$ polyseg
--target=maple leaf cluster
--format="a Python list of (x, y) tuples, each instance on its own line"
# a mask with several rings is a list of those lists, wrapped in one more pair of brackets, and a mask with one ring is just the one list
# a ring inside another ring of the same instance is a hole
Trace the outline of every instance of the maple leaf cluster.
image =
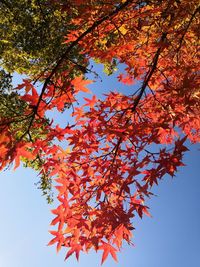
[[(151, 188), (167, 174), (173, 177), (179, 166), (183, 166), (183, 155), (188, 150), (184, 143), (188, 139), (194, 143), (200, 141), (200, 106), (198, 53), (199, 29), (198, 25), (199, 1), (177, 1), (173, 0), (161, 1), (137, 1), (133, 0), (121, 1), (64, 1), (48, 1), (55, 4), (70, 15), (73, 13), (71, 23), (74, 27), (65, 37), (66, 50), (53, 67), (43, 73), (38, 79), (41, 84), (38, 89), (33, 79), (24, 79), (22, 84), (16, 86), (18, 103), (22, 111), (14, 116), (12, 112), (8, 115), (0, 105), (0, 146), (1, 152), (0, 159), (1, 169), (15, 161), (15, 169), (23, 162), (29, 162), (28, 166), (36, 169), (44, 179), (54, 181), (59, 205), (52, 211), (55, 216), (51, 224), (58, 229), (50, 232), (54, 237), (48, 244), (56, 244), (58, 252), (64, 246), (68, 249), (66, 259), (74, 253), (78, 259), (81, 251), (103, 250), (102, 264), (110, 254), (117, 261), (116, 253), (121, 249), (124, 241), (130, 244), (134, 227), (133, 219), (137, 214), (142, 218), (144, 214), (151, 215), (145, 201), (152, 195)], [(88, 85), (94, 81), (87, 80), (85, 73), (90, 72), (97, 75), (88, 65), (91, 59), (103, 64), (111, 75), (119, 63), (124, 65), (126, 70), (118, 75), (118, 81), (130, 86), (128, 94), (111, 91), (99, 100), (95, 94), (90, 98), (86, 97), (82, 106), (76, 107), (76, 99), (79, 92), (89, 93)], [(73, 124), (64, 126), (54, 124), (53, 120), (48, 119), (48, 112), (56, 110), (64, 115), (67, 108), (72, 108)], [(81, 62), (69, 58), (78, 48), (81, 55)], [(14, 109), (17, 105), (12, 102), (9, 106)], [(73, 71), (75, 67), (79, 69), (75, 76)]]

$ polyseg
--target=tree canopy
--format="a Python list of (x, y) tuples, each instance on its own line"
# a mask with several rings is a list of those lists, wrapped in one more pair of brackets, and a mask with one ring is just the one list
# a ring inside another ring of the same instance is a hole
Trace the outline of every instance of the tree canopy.
[[(57, 190), (59, 206), (52, 211), (55, 217), (51, 224), (57, 226), (57, 230), (51, 232), (54, 237), (49, 244), (57, 243), (57, 251), (64, 247), (68, 248), (66, 259), (74, 253), (78, 260), (80, 251), (103, 250), (102, 264), (109, 254), (117, 261), (116, 253), (120, 250), (124, 240), (130, 244), (134, 227), (133, 216), (150, 215), (145, 201), (152, 195), (151, 188), (166, 175), (174, 176), (178, 167), (184, 165), (181, 158), (188, 149), (184, 144), (187, 139), (194, 143), (200, 141), (199, 45), (199, 1), (175, 0), (158, 1), (122, 0), (99, 1), (35, 0), (22, 0), (18, 1), (0, 0), (1, 35), (0, 40), (0, 64), (2, 68), (0, 74), (0, 101), (0, 169), (13, 164), (16, 169), (22, 161), (25, 166), (34, 168), (41, 176), (40, 187), (50, 200), (48, 190), (53, 184)], [(110, 91), (106, 96), (99, 99), (94, 94), (80, 107), (76, 105), (76, 99), (79, 92), (89, 92), (88, 84), (93, 83), (98, 75), (90, 66), (90, 60), (103, 64), (107, 74), (112, 75), (121, 63), (126, 69), (118, 75), (118, 82), (130, 85), (129, 93)], [(65, 114), (65, 110), (70, 108), (75, 123), (62, 127), (49, 119), (48, 114), (55, 111)], [(14, 72), (25, 74), (27, 78), (13, 89), (11, 79)], [(94, 80), (87, 80), (87, 72), (94, 73)]]

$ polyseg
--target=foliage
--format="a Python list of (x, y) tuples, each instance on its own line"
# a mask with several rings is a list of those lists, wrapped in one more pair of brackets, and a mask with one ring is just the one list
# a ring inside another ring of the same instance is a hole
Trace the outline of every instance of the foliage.
[[(58, 34), (53, 25), (51, 35), (55, 38), (55, 42), (41, 44), (44, 49), (40, 50), (41, 34), (33, 31), (33, 36), (29, 36), (27, 19), (21, 21), (28, 43), (32, 37), (34, 54), (27, 42), (17, 53), (16, 59), (11, 68), (4, 64), (8, 70), (15, 70), (29, 74), (41, 83), (37, 88), (34, 79), (24, 79), (23, 83), (17, 86), (15, 95), (2, 95), (3, 103), (9, 100), (5, 107), (10, 110), (10, 105), (15, 107), (15, 113), (7, 113), (1, 105), (0, 128), (0, 146), (3, 153), (0, 157), (1, 169), (15, 161), (15, 168), (19, 166), (20, 160), (39, 171), (44, 180), (55, 181), (60, 205), (52, 211), (55, 217), (51, 224), (57, 226), (57, 230), (51, 232), (54, 236), (49, 245), (57, 243), (57, 251), (64, 247), (68, 248), (66, 259), (74, 253), (78, 260), (80, 251), (103, 250), (102, 264), (109, 254), (117, 261), (116, 253), (121, 249), (124, 240), (131, 244), (132, 230), (134, 229), (133, 220), (137, 213), (142, 219), (144, 214), (150, 215), (145, 200), (152, 195), (151, 188), (166, 175), (174, 176), (178, 167), (183, 165), (182, 160), (184, 153), (188, 150), (184, 143), (187, 139), (194, 143), (200, 141), (200, 103), (198, 57), (199, 27), (199, 1), (175, 0), (160, 1), (156, 0), (148, 1), (129, 0), (125, 1), (98, 1), (94, 0), (86, 1), (79, 0), (73, 1), (52, 0), (40, 2), (43, 9), (48, 8), (59, 11), (59, 18), (64, 15), (64, 22), (58, 18)], [(130, 94), (112, 92), (108, 93), (105, 98), (99, 99), (94, 95), (90, 98), (86, 98), (82, 107), (76, 107), (76, 97), (79, 92), (89, 92), (88, 85), (91, 81), (86, 79), (85, 73), (89, 71), (88, 64), (90, 59), (103, 63), (107, 74), (112, 74), (118, 64), (125, 64), (125, 71), (118, 76), (118, 81), (130, 85)], [(56, 110), (61, 113), (71, 106), (74, 123), (63, 127), (55, 124), (47, 118), (47, 112)], [(31, 65), (30, 58), (39, 58), (42, 65), (35, 63), (32, 69), (29, 65), (22, 70), (18, 56), (25, 53), (28, 55), (28, 60)], [(13, 44), (4, 50), (12, 55), (17, 46)], [(51, 22), (57, 21), (55, 14), (47, 12)], [(31, 18), (38, 17), (38, 26), (45, 22), (33, 12)], [(36, 10), (40, 7), (32, 0), (30, 7), (34, 4)], [(14, 3), (12, 9), (18, 8), (18, 4)], [(30, 14), (25, 4), (25, 13)], [(16, 35), (21, 32), (17, 28)], [(55, 50), (55, 54), (49, 53)]]
[(2, 69), (0, 71), (0, 93), (10, 92), (12, 89), (13, 88), (12, 83), (12, 76), (8, 73), (4, 72), (6, 71)]
[[(43, 0), (0, 0), (0, 36), (1, 34), (0, 43), (0, 64), (5, 69), (10, 72), (16, 71), (20, 73), (27, 74), (31, 76), (37, 75), (49, 70), (53, 67), (64, 52), (64, 47), (62, 43), (66, 34), (75, 27), (71, 22), (72, 18), (76, 15), (76, 10), (71, 10), (70, 13), (62, 10), (61, 6), (53, 2), (49, 3)], [(71, 60), (74, 58), (79, 61), (82, 57), (78, 51), (74, 50), (74, 55), (70, 55)]]

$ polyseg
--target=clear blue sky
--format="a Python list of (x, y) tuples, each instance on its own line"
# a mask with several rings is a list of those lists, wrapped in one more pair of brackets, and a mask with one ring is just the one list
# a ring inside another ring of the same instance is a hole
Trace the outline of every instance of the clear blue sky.
[[(125, 245), (118, 257), (119, 260), (117, 264), (109, 257), (103, 266), (108, 267), (179, 267), (200, 267), (200, 203), (199, 199), (200, 193), (200, 181), (199, 177), (200, 169), (199, 145), (192, 146), (188, 143), (190, 150), (186, 155), (184, 162), (188, 165), (180, 169), (175, 178), (165, 177), (158, 187), (154, 187), (154, 193), (158, 196), (152, 198), (148, 203), (153, 218), (145, 217), (142, 219), (136, 218), (134, 222), (135, 229), (133, 241), (135, 245), (134, 247), (129, 247)], [(73, 267), (100, 266), (101, 258), (101, 253), (97, 254), (94, 251), (86, 255), (82, 254), (78, 263), (73, 256), (64, 263), (65, 249), (57, 254), (54, 246), (48, 247), (46, 245), (52, 237), (47, 231), (51, 229), (49, 223), (53, 217), (50, 210), (56, 206), (46, 204), (45, 198), (41, 196), (41, 192), (33, 185), (38, 180), (35, 173), (29, 169), (20, 168), (15, 171), (8, 170), (1, 173), (0, 176), (1, 185), (0, 190), (0, 210), (1, 214), (0, 225), (0, 267)], [(94, 86), (98, 92), (118, 87), (118, 85), (111, 79)]]

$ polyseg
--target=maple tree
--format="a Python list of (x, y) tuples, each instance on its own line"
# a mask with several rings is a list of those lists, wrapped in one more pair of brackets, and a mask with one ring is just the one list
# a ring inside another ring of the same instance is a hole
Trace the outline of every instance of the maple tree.
[[(40, 1), (40, 8), (47, 6), (56, 9), (62, 18), (60, 22), (64, 30), (56, 43), (44, 44), (50, 47), (42, 54), (32, 38), (36, 48), (34, 55), (31, 49), (26, 51), (26, 47), (20, 47), (20, 53), (27, 53), (28, 59), (33, 66), (33, 70), (29, 67), (23, 71), (17, 60), (12, 69), (2, 62), (2, 67), (9, 71), (17, 70), (30, 76), (10, 92), (5, 91), (5, 85), (9, 77), (2, 72), (4, 79), (2, 83), (0, 113), (0, 145), (1, 153), (0, 158), (1, 170), (12, 163), (16, 169), (22, 161), (39, 172), (45, 190), (54, 180), (59, 206), (52, 211), (55, 216), (51, 224), (57, 226), (57, 230), (51, 232), (54, 237), (48, 244), (56, 244), (58, 252), (62, 247), (68, 248), (66, 259), (74, 253), (78, 260), (80, 251), (103, 250), (102, 264), (109, 254), (117, 261), (116, 255), (125, 241), (131, 244), (133, 226), (133, 217), (137, 214), (142, 218), (143, 214), (150, 215), (145, 200), (152, 195), (151, 188), (166, 175), (174, 176), (178, 167), (183, 165), (182, 158), (187, 148), (184, 144), (187, 139), (194, 143), (200, 141), (200, 120), (199, 59), (198, 49), (199, 37), (199, 1), (175, 0), (160, 1), (156, 0), (148, 1), (129, 0), (125, 1), (101, 1), (91, 0), (86, 2), (82, 0), (71, 1), (58, 0)], [(85, 98), (82, 107), (76, 107), (76, 99), (79, 92), (89, 92), (88, 84), (95, 82), (86, 78), (87, 72), (93, 72), (89, 64), (91, 59), (104, 65), (106, 74), (111, 75), (121, 63), (126, 68), (118, 77), (118, 81), (130, 85), (129, 94), (113, 91), (100, 99), (94, 95), (90, 98)], [(74, 123), (62, 127), (49, 119), (46, 111), (56, 111), (65, 114), (65, 110), (71, 107)], [(53, 55), (49, 54), (60, 41), (57, 52)], [(37, 11), (37, 1), (31, 1)], [(23, 22), (23, 31), (26, 31), (27, 24)], [(45, 64), (41, 67), (37, 59)], [(12, 43), (12, 50), (18, 46)], [(36, 39), (40, 43), (40, 33)], [(11, 1), (0, 1), (4, 4)], [(22, 3), (27, 1), (17, 1)]]

